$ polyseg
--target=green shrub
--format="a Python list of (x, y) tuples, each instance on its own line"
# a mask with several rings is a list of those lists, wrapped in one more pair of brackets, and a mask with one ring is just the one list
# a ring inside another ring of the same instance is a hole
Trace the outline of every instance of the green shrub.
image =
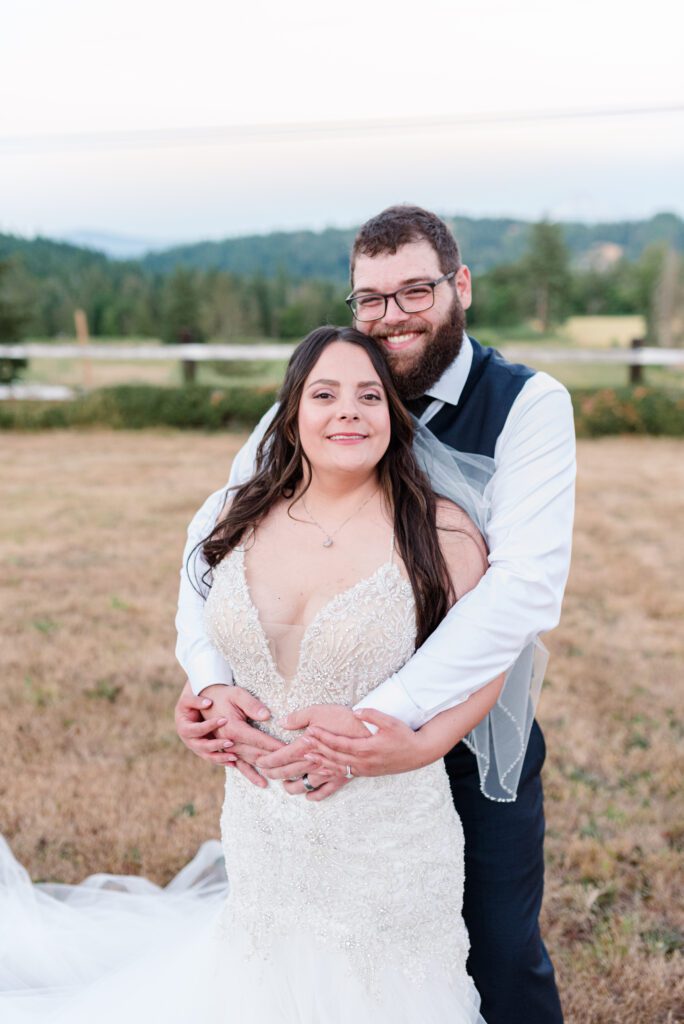
[(166, 388), (147, 385), (123, 385), (97, 390), (68, 402), (57, 403), (41, 402), (7, 402), (0, 404), (0, 429), (20, 429), (31, 430), (98, 425), (119, 429), (143, 429), (157, 426), (214, 430), (253, 426), (275, 401), (276, 391), (272, 388), (218, 388), (202, 387)]
[(684, 395), (680, 392), (670, 391), (642, 386), (631, 388), (608, 388), (573, 391), (572, 396), (577, 434), (581, 437), (593, 437), (616, 434), (642, 434), (676, 436), (684, 436)]

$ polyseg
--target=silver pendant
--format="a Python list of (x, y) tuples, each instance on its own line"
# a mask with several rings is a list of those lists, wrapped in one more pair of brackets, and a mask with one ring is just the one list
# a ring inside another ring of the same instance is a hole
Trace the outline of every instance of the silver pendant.
[(323, 542), (323, 546), (327, 548), (333, 545), (333, 540), (332, 538), (328, 536)]

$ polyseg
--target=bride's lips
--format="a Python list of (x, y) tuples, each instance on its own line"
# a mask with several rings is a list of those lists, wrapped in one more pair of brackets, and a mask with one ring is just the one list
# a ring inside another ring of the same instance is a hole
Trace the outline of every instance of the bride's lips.
[(366, 440), (369, 435), (362, 434), (355, 432), (351, 433), (345, 432), (337, 432), (327, 436), (327, 440), (340, 444), (355, 444)]

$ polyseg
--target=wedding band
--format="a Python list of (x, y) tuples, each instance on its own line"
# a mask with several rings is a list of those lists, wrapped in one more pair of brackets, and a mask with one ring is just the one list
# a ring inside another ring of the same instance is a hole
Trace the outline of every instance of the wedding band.
[(346, 768), (346, 772), (344, 777), (347, 779), (351, 779), (355, 776), (353, 776), (351, 766), (347, 765)]
[(311, 784), (308, 778), (308, 774), (302, 775), (302, 781), (304, 785), (306, 792), (311, 792), (315, 791), (318, 787)]

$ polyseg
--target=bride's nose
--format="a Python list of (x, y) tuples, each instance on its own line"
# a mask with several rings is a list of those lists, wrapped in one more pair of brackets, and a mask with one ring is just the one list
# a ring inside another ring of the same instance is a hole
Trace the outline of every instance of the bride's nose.
[(337, 408), (337, 418), (340, 420), (359, 420), (359, 411), (355, 396), (346, 395), (348, 396), (341, 396)]

